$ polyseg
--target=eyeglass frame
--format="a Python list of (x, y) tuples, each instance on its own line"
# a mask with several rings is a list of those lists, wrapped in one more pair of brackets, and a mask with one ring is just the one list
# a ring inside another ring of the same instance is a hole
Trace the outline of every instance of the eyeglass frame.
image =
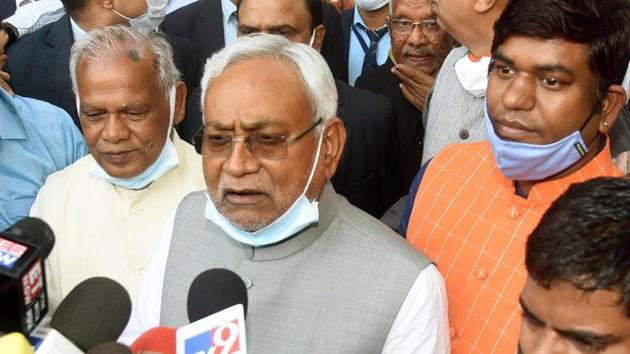
[[(407, 22), (411, 24), (412, 26), (410, 30), (406, 32), (402, 31), (396, 30), (395, 31), (402, 34), (408, 35), (413, 32), (413, 31), (418, 25), (422, 33), (426, 36), (435, 36), (439, 33), (441, 29), (439, 26), (437, 19), (427, 19), (419, 21), (413, 21), (408, 19), (398, 18), (393, 18), (392, 16), (388, 16), (386, 20), (388, 27), (394, 31), (395, 25), (391, 25), (394, 23)], [(428, 23), (432, 23), (438, 25), (438, 29), (434, 32), (425, 32), (427, 22)]]
[[(249, 153), (254, 157), (258, 159), (269, 160), (277, 160), (285, 158), (288, 154), (288, 146), (294, 144), (311, 131), (324, 122), (324, 118), (319, 118), (318, 120), (292, 138), (288, 138), (284, 135), (280, 134), (261, 134), (259, 133), (246, 136), (232, 136), (228, 134), (212, 134), (215, 135), (220, 135), (231, 138), (229, 142), (228, 142), (223, 150), (211, 156), (203, 153), (203, 139), (199, 150), (203, 158), (210, 158), (229, 157), (233, 151), (234, 143), (237, 142), (242, 142)], [(252, 140), (260, 135), (274, 135), (272, 136), (285, 140), (279, 145), (285, 147), (284, 154), (272, 157), (268, 157), (258, 156), (258, 154), (253, 152), (250, 148)], [(203, 125), (195, 135), (194, 141), (195, 145), (198, 138), (201, 136), (202, 139), (209, 136), (205, 133), (205, 128)]]

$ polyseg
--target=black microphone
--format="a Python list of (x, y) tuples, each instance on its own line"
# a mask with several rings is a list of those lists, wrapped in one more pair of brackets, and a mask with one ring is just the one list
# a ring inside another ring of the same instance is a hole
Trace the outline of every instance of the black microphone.
[(176, 347), (186, 353), (230, 353), (235, 352), (246, 353), (245, 317), (247, 310), (247, 291), (243, 280), (235, 273), (226, 269), (211, 269), (203, 272), (194, 279), (189, 290), (187, 302), (187, 310), (190, 324), (176, 330)]
[(62, 301), (52, 318), (51, 323), (52, 330), (46, 337), (38, 349), (36, 353), (83, 353), (89, 348), (101, 343), (115, 341), (123, 331), (129, 319), (131, 311), (131, 300), (126, 290), (116, 281), (102, 277), (94, 277), (86, 280), (77, 285)]
[(41, 219), (28, 217), (19, 221), (4, 231), (0, 232), (0, 331), (5, 332), (18, 331), (26, 335), (34, 329), (48, 311), (48, 302), (44, 264), (44, 260), (50, 253), (54, 244), (54, 235), (50, 227)]
[(188, 316), (191, 323), (237, 304), (242, 304), (244, 309), (244, 314), (246, 317), (247, 311), (248, 299), (245, 285), (241, 277), (232, 271), (220, 268), (215, 268), (200, 273), (193, 281), (188, 292), (187, 307)]

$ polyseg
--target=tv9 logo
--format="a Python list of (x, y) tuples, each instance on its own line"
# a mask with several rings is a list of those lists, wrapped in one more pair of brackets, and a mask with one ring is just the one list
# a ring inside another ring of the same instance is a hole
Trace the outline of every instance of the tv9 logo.
[(243, 306), (238, 304), (178, 329), (176, 333), (177, 349), (177, 354), (246, 354), (246, 349), (244, 315)]
[(225, 323), (207, 332), (203, 332), (194, 337), (186, 339), (185, 346), (185, 354), (230, 354), (241, 353), (240, 350), (238, 341), (239, 337), (238, 321), (236, 320), (231, 322)]

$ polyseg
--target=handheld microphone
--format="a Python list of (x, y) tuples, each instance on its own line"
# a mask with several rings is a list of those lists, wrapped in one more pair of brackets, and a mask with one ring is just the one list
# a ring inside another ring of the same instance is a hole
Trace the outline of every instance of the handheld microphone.
[(220, 268), (215, 268), (200, 273), (193, 281), (189, 289), (187, 301), (187, 309), (189, 320), (191, 323), (237, 304), (242, 304), (246, 317), (248, 301), (247, 290), (241, 277), (232, 271)]
[(155, 353), (164, 354), (176, 354), (176, 329), (171, 327), (155, 327), (145, 332), (134, 341), (130, 348), (133, 354)]
[(122, 344), (115, 342), (112, 341), (108, 342), (102, 343), (92, 347), (85, 354), (132, 354), (132, 352), (129, 348)]
[(128, 322), (131, 311), (131, 301), (127, 292), (122, 286), (115, 281), (104, 277), (95, 277), (86, 280), (77, 285), (62, 301), (52, 318), (51, 323), (52, 330), (46, 337), (37, 350), (36, 354), (45, 354), (62, 353), (66, 354), (83, 353), (94, 345), (115, 340), (119, 337)]
[(177, 346), (177, 354), (212, 353), (246, 353), (245, 324), (245, 316), (247, 305), (247, 291), (243, 280), (235, 273), (226, 269), (210, 269), (199, 274), (193, 281), (189, 290), (187, 306), (189, 319), (192, 323), (177, 330), (176, 336)]
[(44, 260), (50, 253), (54, 244), (54, 235), (50, 227), (41, 219), (27, 217), (19, 221), (4, 231), (0, 232), (0, 331), (5, 332), (18, 331), (26, 335), (34, 329), (48, 311), (48, 301), (44, 265)]
[(30, 344), (23, 334), (18, 332), (14, 332), (0, 337), (0, 353), (23, 354), (34, 354)]

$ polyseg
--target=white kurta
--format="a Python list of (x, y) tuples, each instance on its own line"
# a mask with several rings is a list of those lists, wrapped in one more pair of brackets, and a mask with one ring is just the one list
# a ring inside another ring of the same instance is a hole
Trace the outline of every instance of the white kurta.
[(184, 196), (193, 191), (205, 189), (201, 158), (192, 147), (174, 134), (173, 140), (179, 159), (179, 165), (143, 190), (131, 190), (116, 186), (91, 174), (90, 170), (95, 161), (91, 155), (86, 156), (63, 170), (49, 176), (41, 189), (31, 210), (31, 216), (40, 217), (52, 226), (55, 236), (55, 245), (47, 261), (47, 283), (52, 314), (61, 301), (78, 283), (91, 277), (104, 276), (115, 280), (126, 288), (133, 300), (136, 296), (143, 272), (163, 231), (166, 222)]

